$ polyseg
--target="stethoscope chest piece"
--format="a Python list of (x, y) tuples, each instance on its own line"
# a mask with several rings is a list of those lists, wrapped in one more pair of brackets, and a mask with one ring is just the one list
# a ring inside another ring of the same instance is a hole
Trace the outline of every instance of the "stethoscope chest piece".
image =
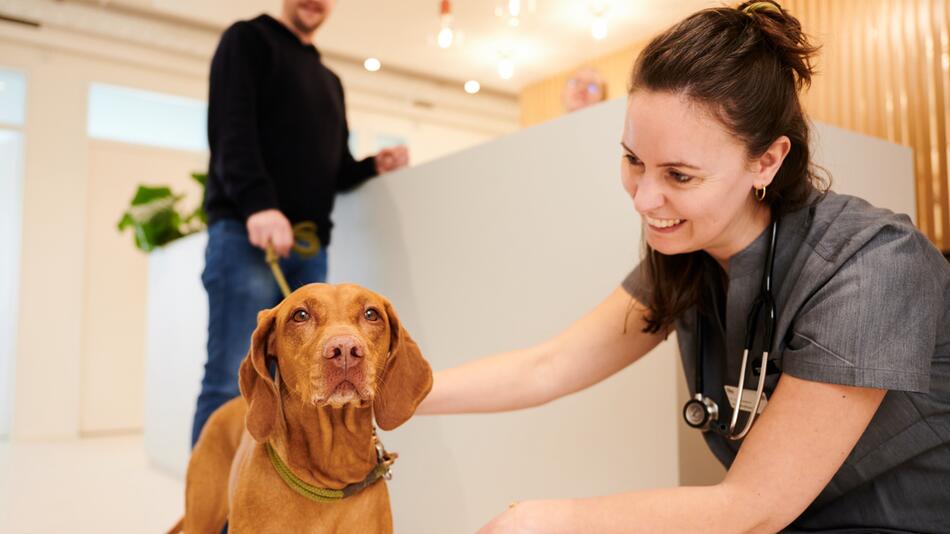
[(718, 420), (718, 405), (711, 399), (705, 396), (701, 393), (697, 393), (694, 398), (688, 400), (683, 409), (683, 415), (687, 425), (695, 429), (705, 431), (710, 429), (712, 424)]

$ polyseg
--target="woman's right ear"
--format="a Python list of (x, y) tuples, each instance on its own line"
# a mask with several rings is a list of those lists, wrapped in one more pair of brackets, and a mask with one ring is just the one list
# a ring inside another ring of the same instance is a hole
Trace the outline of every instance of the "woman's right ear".
[(267, 368), (266, 358), (271, 347), (277, 307), (263, 310), (258, 313), (257, 326), (253, 333), (249, 352), (241, 364), (239, 372), (239, 384), (241, 393), (248, 403), (248, 408), (245, 421), (247, 429), (257, 442), (263, 443), (267, 441), (274, 429), (278, 415), (278, 392)]

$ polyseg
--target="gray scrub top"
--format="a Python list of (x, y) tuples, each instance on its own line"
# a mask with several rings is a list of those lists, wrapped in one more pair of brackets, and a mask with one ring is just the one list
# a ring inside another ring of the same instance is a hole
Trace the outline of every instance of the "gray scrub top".
[[(824, 195), (813, 194), (811, 204), (780, 219), (776, 245), (773, 287), (777, 310), (774, 340), (769, 357), (778, 371), (767, 376), (766, 391), (770, 398), (782, 371), (806, 380), (889, 390), (876, 414), (840, 469), (808, 509), (788, 527), (789, 531), (859, 532), (876, 531), (950, 532), (950, 264), (905, 216), (874, 207), (859, 198), (829, 192)], [(695, 395), (696, 321), (703, 318), (704, 390), (720, 407), (720, 421), (729, 419), (732, 412), (722, 385), (737, 385), (749, 309), (760, 290), (769, 229), (729, 260), (727, 287), (721, 275), (710, 276), (704, 299), (716, 313), (688, 312), (674, 324), (691, 393)], [(741, 445), (711, 431), (703, 434), (709, 448), (728, 469)], [(627, 292), (642, 302), (651, 290), (638, 265), (622, 283)], [(754, 389), (756, 377), (747, 371), (746, 389)], [(761, 347), (753, 345), (749, 363), (761, 355)]]

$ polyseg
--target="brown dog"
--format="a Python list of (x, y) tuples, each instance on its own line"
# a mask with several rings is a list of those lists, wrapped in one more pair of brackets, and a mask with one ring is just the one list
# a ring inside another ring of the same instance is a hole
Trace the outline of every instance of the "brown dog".
[[(392, 520), (384, 474), (391, 460), (377, 453), (372, 417), (382, 429), (391, 430), (405, 422), (432, 387), (432, 371), (386, 299), (360, 286), (312, 284), (296, 290), (275, 308), (260, 312), (250, 349), (239, 371), (241, 396), (228, 402), (211, 415), (193, 451), (187, 471), (185, 517), (170, 531), (191, 534), (218, 534), (227, 520), (230, 533), (392, 533)], [(328, 502), (316, 502), (300, 493), (326, 495), (326, 490), (341, 490), (348, 496)], [(268, 361), (276, 361), (275, 379), (268, 371)]]

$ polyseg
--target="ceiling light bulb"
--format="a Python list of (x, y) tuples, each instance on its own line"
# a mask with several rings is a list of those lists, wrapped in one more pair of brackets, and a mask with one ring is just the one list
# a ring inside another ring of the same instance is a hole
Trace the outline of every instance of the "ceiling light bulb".
[(593, 38), (597, 40), (602, 40), (606, 37), (608, 28), (606, 18), (602, 17), (595, 17), (592, 23), (591, 31)]
[(464, 88), (465, 92), (469, 94), (474, 94), (478, 93), (480, 89), (480, 85), (478, 81), (474, 80), (470, 80), (464, 83)]
[(369, 58), (364, 61), (364, 67), (367, 71), (374, 72), (380, 70), (381, 66), (381, 62), (376, 58)]
[(513, 62), (509, 59), (502, 59), (499, 61), (498, 70), (499, 76), (503, 79), (508, 80), (512, 78), (514, 69)]
[(509, 14), (513, 17), (519, 17), (521, 10), (521, 4), (520, 0), (508, 0), (508, 8)]
[(448, 48), (452, 45), (454, 38), (454, 33), (450, 26), (443, 26), (438, 34), (437, 40), (439, 47), (444, 49)]

